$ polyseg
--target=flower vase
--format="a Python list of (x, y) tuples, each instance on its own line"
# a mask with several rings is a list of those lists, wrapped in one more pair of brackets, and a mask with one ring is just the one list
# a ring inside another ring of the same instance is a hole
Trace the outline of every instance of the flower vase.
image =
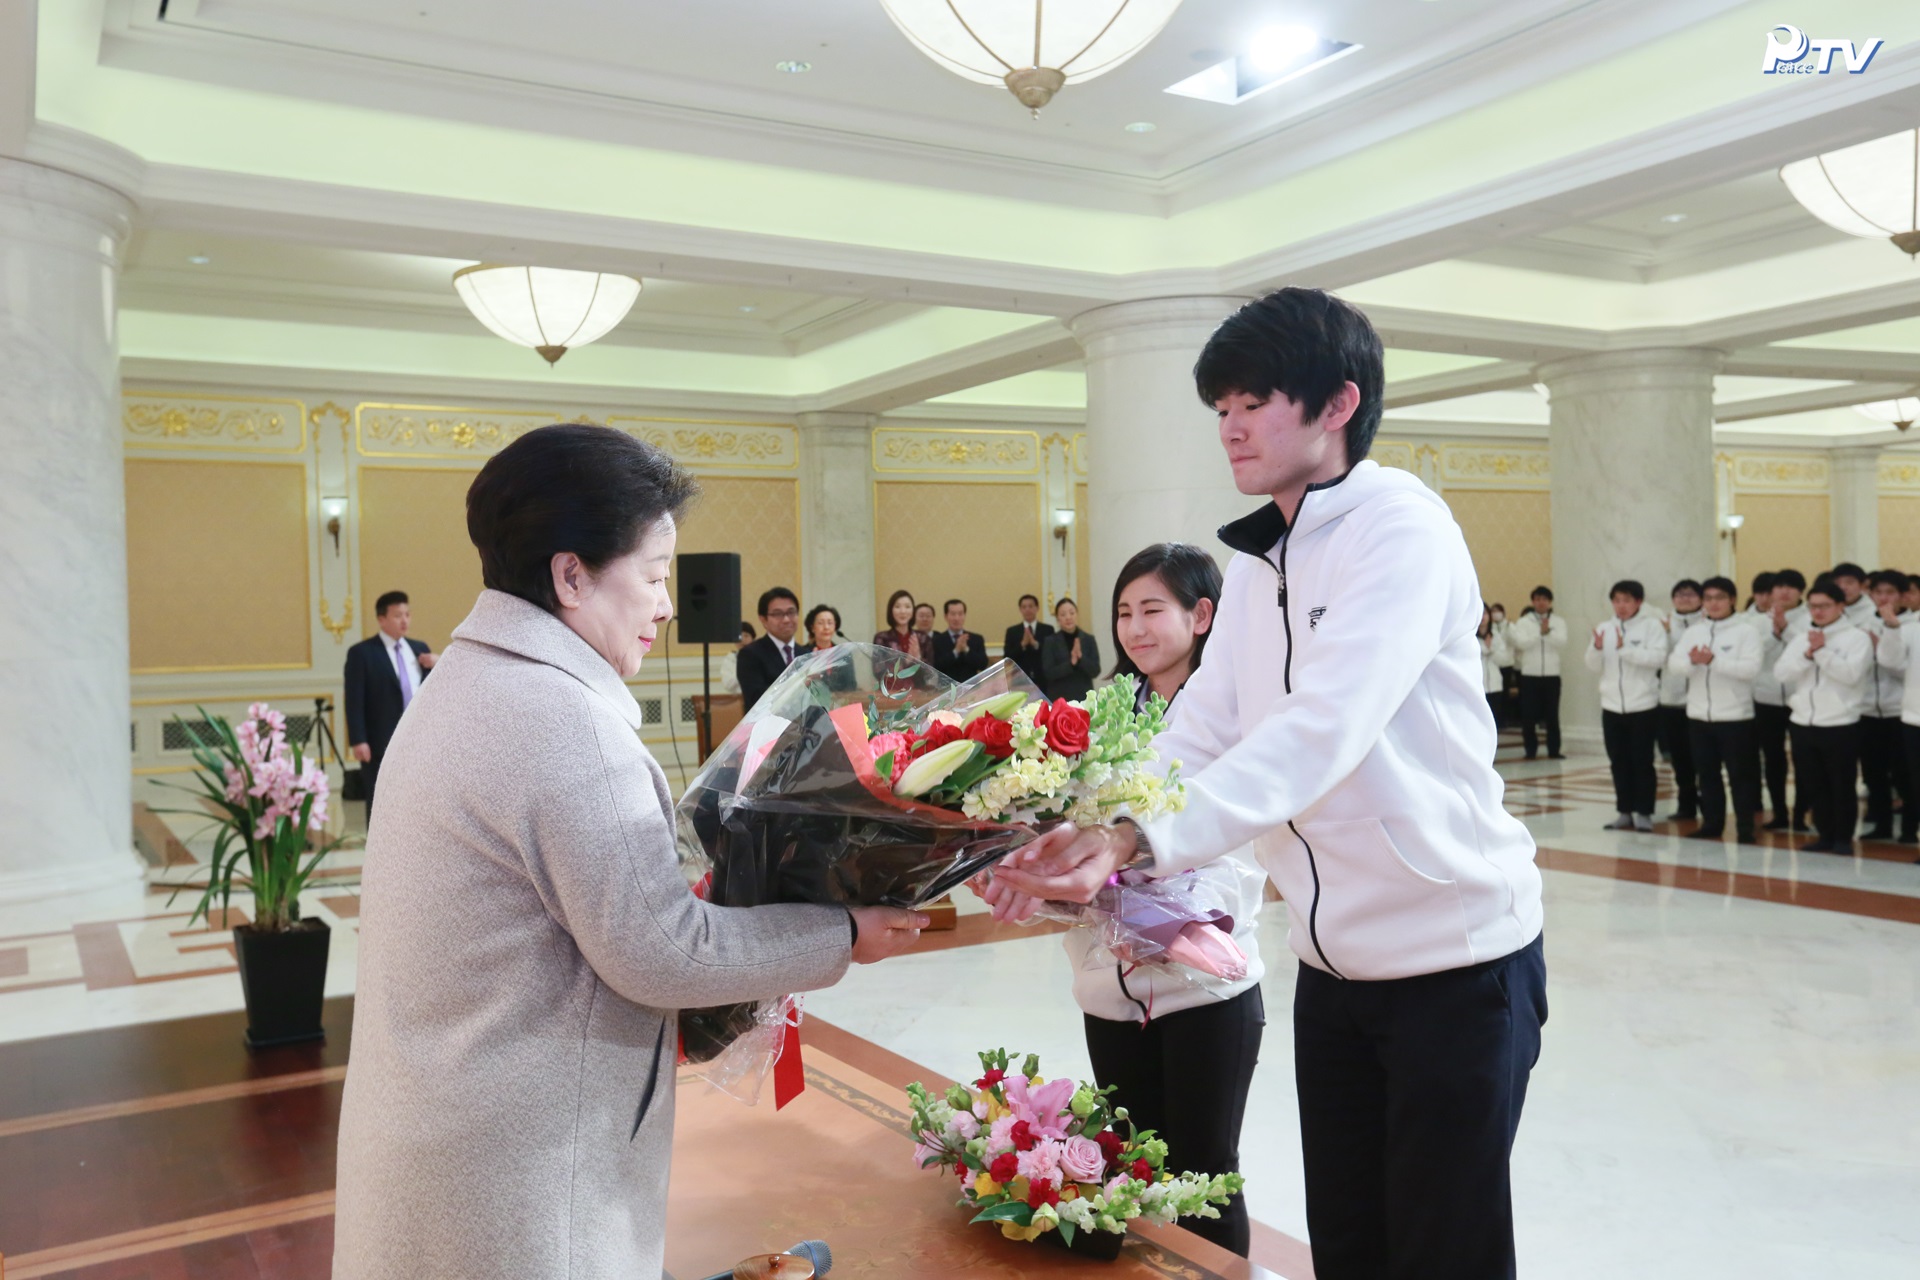
[(322, 921), (304, 917), (287, 931), (263, 932), (250, 925), (239, 925), (232, 929), (248, 1021), (245, 1043), (254, 1050), (326, 1038), (322, 1017), (331, 929)]
[(1054, 1246), (1076, 1255), (1090, 1259), (1111, 1261), (1119, 1259), (1126, 1238), (1125, 1233), (1085, 1230), (1076, 1231), (1072, 1243), (1068, 1244), (1058, 1229), (1044, 1232), (1039, 1238), (1052, 1242)]

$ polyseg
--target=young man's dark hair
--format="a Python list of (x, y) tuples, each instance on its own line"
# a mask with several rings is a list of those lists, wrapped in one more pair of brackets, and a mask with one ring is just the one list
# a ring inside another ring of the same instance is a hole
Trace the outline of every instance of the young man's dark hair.
[(1867, 582), (1869, 589), (1883, 585), (1890, 585), (1896, 590), (1904, 592), (1908, 588), (1909, 576), (1899, 570), (1883, 569), (1869, 575)]
[(1030, 593), (1019, 597), (1017, 604), (1024, 605), (1031, 601), (1037, 608), (1041, 603), (1038, 597)]
[(965, 609), (966, 607), (966, 601), (956, 598), (946, 600), (943, 604), (942, 609), (943, 616), (949, 610), (957, 605)]
[(410, 604), (408, 594), (402, 591), (388, 591), (379, 596), (375, 602), (376, 616), (384, 616), (393, 606)]
[(1833, 574), (1822, 574), (1805, 590), (1808, 597), (1816, 594), (1823, 595), (1834, 603), (1845, 604), (1845, 595)]
[(1689, 578), (1684, 578), (1674, 584), (1670, 592), (1670, 597), (1685, 591), (1690, 591), (1697, 595), (1702, 593), (1702, 585), (1699, 581)]
[(1805, 593), (1808, 587), (1807, 578), (1799, 571), (1791, 568), (1775, 572), (1774, 577), (1774, 586), (1790, 586)]
[(1616, 595), (1625, 594), (1637, 601), (1645, 601), (1645, 589), (1642, 583), (1636, 580), (1620, 580), (1609, 589), (1609, 598)]
[(1554, 594), (1549, 586), (1543, 585), (1535, 587), (1530, 594), (1529, 599), (1545, 597), (1551, 603), (1554, 598)]
[(756, 615), (765, 618), (776, 600), (784, 599), (794, 603), (797, 612), (799, 604), (797, 596), (788, 588), (776, 586), (762, 593), (758, 600)]
[(1777, 575), (1772, 572), (1764, 571), (1755, 575), (1752, 581), (1751, 590), (1753, 596), (1758, 598), (1771, 592), (1777, 581)]
[[(1712, 576), (1699, 585), (1699, 591), (1703, 596), (1707, 591), (1714, 590), (1720, 591), (1733, 600), (1737, 600), (1737, 586), (1730, 578), (1723, 576)], [(1756, 594), (1760, 589), (1756, 582)], [(1767, 589), (1771, 589), (1770, 583)]]
[(1836, 579), (1844, 577), (1851, 577), (1858, 581), (1864, 582), (1868, 576), (1866, 570), (1854, 562), (1841, 562), (1833, 567), (1826, 576)]
[(1305, 420), (1317, 419), (1344, 383), (1351, 381), (1359, 391), (1359, 403), (1345, 427), (1348, 465), (1353, 467), (1368, 456), (1380, 422), (1384, 389), (1383, 342), (1365, 315), (1337, 297), (1317, 289), (1284, 288), (1248, 304), (1222, 322), (1209, 339), (1193, 371), (1200, 400), (1211, 407), (1234, 392), (1264, 399), (1277, 392), (1298, 405)]

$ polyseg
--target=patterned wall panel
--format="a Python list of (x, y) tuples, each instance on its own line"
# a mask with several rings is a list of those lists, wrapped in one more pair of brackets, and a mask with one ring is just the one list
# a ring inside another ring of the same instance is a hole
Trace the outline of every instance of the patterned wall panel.
[[(363, 402), (354, 411), (355, 450), (364, 458), (484, 458), (498, 452), (528, 431), (562, 421), (593, 422), (594, 418), (539, 410), (525, 411)], [(692, 468), (795, 469), (798, 461), (798, 430), (790, 425), (613, 415), (603, 423), (646, 440)]]
[(1883, 454), (1878, 465), (1878, 489), (1883, 493), (1910, 494), (1920, 495), (1920, 454), (1907, 451)]
[(1041, 526), (1039, 485), (1029, 482), (937, 482), (881, 479), (875, 482), (876, 569), (874, 617), (884, 617), (885, 598), (900, 587), (937, 606), (948, 597), (964, 598), (970, 606), (969, 628), (986, 636), (996, 653), (1005, 628), (1018, 620), (1018, 596), (1042, 591), (1042, 547), (1051, 542), (1050, 532)]
[(1551, 498), (1548, 492), (1456, 489), (1448, 488), (1443, 494), (1466, 538), (1486, 601), (1504, 603), (1510, 618), (1527, 608), (1527, 597), (1535, 585), (1552, 582)]
[(1544, 445), (1513, 444), (1481, 445), (1448, 443), (1439, 450), (1438, 478), (1443, 492), (1450, 493), (1456, 489), (1527, 490), (1544, 492), (1550, 488), (1551, 472), (1548, 448)]
[[(759, 593), (776, 585), (788, 587), (800, 596), (802, 613), (821, 601), (810, 598), (801, 577), (799, 481), (790, 478), (705, 476), (700, 479), (701, 494), (682, 521), (676, 548), (679, 553), (738, 551), (742, 558), (742, 614), (760, 630), (755, 610)], [(668, 651), (675, 656), (699, 655), (701, 646), (672, 644)], [(824, 601), (844, 609), (844, 602)]]
[[(1825, 494), (1740, 492), (1736, 510), (1745, 517), (1735, 543), (1736, 580), (1744, 590), (1756, 573), (1790, 567), (1799, 569), (1810, 578), (1830, 564), (1829, 498)], [(1824, 473), (1825, 459), (1816, 459)]]
[(1732, 486), (1736, 493), (1823, 495), (1829, 493), (1831, 469), (1827, 457), (1819, 453), (1766, 453), (1732, 452), (1729, 456), (1732, 467)]
[(135, 458), (126, 459), (129, 613), (132, 670), (136, 673), (303, 668), (311, 664), (307, 469), (301, 462)]
[(1879, 499), (1880, 565), (1898, 568), (1909, 573), (1920, 573), (1920, 493), (1888, 493), (1883, 490)]
[(881, 473), (910, 474), (1038, 475), (1040, 468), (1040, 448), (1038, 432), (1013, 430), (936, 430), (882, 426), (873, 432), (872, 455), (874, 471)]
[(358, 470), (360, 585), (358, 633), (348, 637), (349, 643), (376, 631), (374, 604), (379, 595), (390, 590), (403, 590), (410, 596), (411, 635), (439, 652), (445, 649), (454, 628), (466, 617), (482, 587), (478, 554), (467, 535), (464, 499), (478, 468), (439, 468), (366, 465)]
[(214, 395), (180, 395), (129, 390), (123, 394), (123, 440), (127, 447), (140, 450), (212, 450), (291, 454), (303, 453), (308, 440), (306, 406), (298, 400)]

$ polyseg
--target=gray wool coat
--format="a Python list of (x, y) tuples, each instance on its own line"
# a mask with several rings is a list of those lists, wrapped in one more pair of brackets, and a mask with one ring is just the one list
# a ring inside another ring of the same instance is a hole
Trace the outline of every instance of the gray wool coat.
[(843, 909), (805, 904), (725, 909), (695, 899), (676, 864), (670, 796), (661, 769), (639, 742), (640, 710), (614, 669), (559, 619), (513, 595), (484, 591), (402, 719), (382, 767), (379, 805), (367, 841), (360, 921), (358, 988), (339, 1139), (335, 1280), (659, 1277), (675, 1103), (675, 1011), (832, 985), (850, 963), (850, 923)]

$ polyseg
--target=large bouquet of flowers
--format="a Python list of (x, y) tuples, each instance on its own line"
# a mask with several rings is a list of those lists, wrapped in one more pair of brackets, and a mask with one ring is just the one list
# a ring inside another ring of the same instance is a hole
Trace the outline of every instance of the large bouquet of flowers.
[[(1035, 837), (1031, 823), (1061, 819), (1082, 824), (1099, 821), (1121, 807), (1140, 816), (1164, 812), (1184, 802), (1177, 780), (1163, 780), (1148, 770), (1165, 705), (1155, 698), (1136, 712), (1131, 680), (1092, 692), (1083, 702), (1047, 701), (1012, 663), (1002, 662), (963, 684), (896, 650), (846, 644), (806, 656), (789, 667), (696, 775), (677, 805), (678, 849), (697, 892), (722, 905), (747, 906), (778, 902), (917, 907), (937, 898)], [(749, 1032), (744, 1058), (709, 1071), (716, 1083), (758, 1079), (793, 1040), (790, 1001), (683, 1011), (682, 1050), (694, 1064), (712, 1061)]]
[(1218, 1208), (1243, 1189), (1241, 1174), (1170, 1173), (1164, 1167), (1168, 1147), (1150, 1131), (1135, 1131), (1125, 1109), (1111, 1106), (1111, 1091), (1066, 1079), (1042, 1080), (1037, 1056), (1028, 1055), (1018, 1071), (1011, 1070), (1012, 1055), (1001, 1049), (979, 1054), (983, 1072), (970, 1087), (958, 1084), (936, 1096), (918, 1082), (908, 1086), (917, 1164), (957, 1175), (961, 1185), (960, 1206), (974, 1211), (973, 1222), (996, 1223), (1007, 1238), (1030, 1241), (1051, 1232), (1067, 1247), (1114, 1257), (1129, 1222), (1137, 1217), (1168, 1225), (1183, 1217), (1218, 1218)]

